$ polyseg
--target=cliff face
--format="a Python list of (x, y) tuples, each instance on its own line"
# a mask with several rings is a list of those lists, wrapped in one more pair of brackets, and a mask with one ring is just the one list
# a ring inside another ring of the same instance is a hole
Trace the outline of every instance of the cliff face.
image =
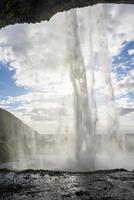
[(86, 0), (0, 0), (0, 28), (1, 28), (8, 25), (18, 23), (32, 23), (39, 22), (43, 20), (49, 20), (52, 16), (58, 12), (59, 12), (73, 8), (80, 7), (84, 7), (89, 5), (91, 6), (98, 3), (115, 3), (130, 4), (134, 4), (134, 0)]
[(38, 133), (37, 133), (13, 115), (10, 113), (2, 109), (0, 109), (0, 164), (3, 163), (18, 160), (34, 154), (36, 153), (36, 145), (35, 141), (36, 141), (35, 137), (37, 137)]

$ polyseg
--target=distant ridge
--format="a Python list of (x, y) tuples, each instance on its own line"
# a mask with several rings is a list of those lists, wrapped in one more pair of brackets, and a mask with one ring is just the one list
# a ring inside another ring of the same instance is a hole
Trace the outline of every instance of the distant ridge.
[[(15, 160), (19, 160), (19, 159), (36, 153), (36, 146), (35, 141), (36, 143), (36, 137), (38, 137), (38, 133), (31, 128), (27, 125), (25, 124), (19, 119), (9, 112), (1, 108), (0, 109), (0, 163), (11, 162)], [(32, 144), (34, 143), (35, 145)]]

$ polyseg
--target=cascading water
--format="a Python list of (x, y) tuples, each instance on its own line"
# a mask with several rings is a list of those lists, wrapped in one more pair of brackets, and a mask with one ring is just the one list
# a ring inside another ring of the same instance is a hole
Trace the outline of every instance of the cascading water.
[[(103, 135), (103, 139), (101, 138), (99, 142), (99, 145), (104, 147), (104, 152), (109, 159), (113, 158), (115, 156), (117, 148), (119, 148), (120, 144), (119, 128), (118, 121), (118, 116), (117, 111), (115, 105), (114, 95), (111, 78), (111, 63), (108, 51), (108, 47), (105, 29), (104, 20), (104, 12), (102, 5), (95, 8), (88, 8), (84, 14), (87, 19), (86, 26), (87, 24), (90, 28), (87, 27), (88, 37), (87, 37), (89, 45), (88, 50), (89, 51), (87, 65), (82, 52), (80, 43), (79, 28), (77, 10), (72, 10), (70, 13), (66, 14), (67, 20), (66, 28), (67, 36), (67, 50), (68, 62), (70, 73), (70, 77), (74, 90), (74, 99), (75, 119), (76, 127), (75, 125), (76, 139), (76, 153), (77, 167), (84, 170), (96, 168), (94, 166), (99, 164), (96, 155), (96, 141), (98, 134), (96, 129), (97, 123), (97, 112), (95, 90), (94, 91), (95, 83), (95, 71), (96, 67), (100, 70), (103, 76), (105, 88), (106, 92), (107, 92), (106, 97), (105, 114), (106, 112), (106, 131)], [(98, 56), (98, 61), (96, 65), (96, 63), (95, 56)], [(97, 49), (94, 42), (97, 42)], [(106, 148), (103, 146), (106, 145)]]
[[(112, 85), (111, 72), (111, 59), (108, 52), (108, 48), (107, 33), (105, 25), (104, 7), (101, 4), (96, 6), (80, 9), (75, 9), (65, 13), (62, 13), (59, 19), (63, 18), (63, 22), (59, 24), (58, 30), (52, 39), (51, 43), (56, 42), (54, 45), (47, 49), (46, 63), (53, 63), (49, 59), (55, 52), (55, 59), (59, 66), (57, 68), (58, 76), (54, 82), (50, 79), (50, 87), (47, 91), (50, 97), (45, 99), (47, 103), (50, 99), (50, 107), (54, 102), (55, 106), (51, 108), (44, 109), (48, 115), (44, 120), (49, 121), (50, 129), (54, 132), (50, 136), (43, 134), (34, 133), (34, 131), (17, 125), (14, 126), (12, 133), (15, 133), (14, 129), (17, 130), (18, 143), (17, 143), (12, 151), (8, 150), (12, 161), (13, 159), (26, 158), (26, 163), (24, 160), (20, 168), (32, 168), (57, 169), (61, 169), (85, 171), (97, 169), (124, 167), (123, 163), (118, 163), (124, 158), (123, 155), (125, 151), (123, 140), (119, 130), (118, 113), (115, 104), (114, 89)], [(101, 74), (102, 78), (101, 86), (97, 87), (97, 73)], [(50, 33), (54, 31), (53, 22), (49, 28)], [(52, 48), (60, 51), (58, 52), (50, 51), (50, 56), (48, 51)], [(49, 76), (55, 78), (52, 74), (52, 70), (48, 70)], [(55, 92), (50, 88), (55, 86), (59, 89)], [(50, 124), (56, 124), (54, 129)], [(27, 160), (27, 153), (29, 150), (29, 156)], [(63, 56), (61, 56), (61, 48), (63, 52)], [(54, 47), (59, 44), (59, 48)], [(103, 100), (99, 100), (101, 96)], [(65, 91), (68, 86), (68, 91)], [(36, 108), (35, 112), (39, 110)], [(15, 155), (17, 149), (18, 153)], [(62, 33), (62, 39), (60, 38)], [(59, 94), (56, 96), (56, 92)], [(103, 122), (101, 127), (101, 122)]]
[(101, 151), (101, 149), (99, 149), (98, 154), (103, 154), (105, 158), (102, 162), (104, 163), (104, 160), (106, 161), (106, 160), (110, 161), (110, 165), (114, 167), (118, 166), (118, 165), (120, 161), (116, 161), (117, 154), (123, 157), (119, 154), (125, 153), (123, 138), (123, 137), (120, 132), (119, 127), (119, 114), (117, 109), (115, 105), (114, 89), (113, 89), (111, 77), (111, 72), (112, 64), (111, 59), (109, 55), (107, 38), (106, 29), (105, 19), (106, 19), (104, 15), (104, 6), (102, 6), (102, 5), (95, 8), (94, 9), (94, 18), (93, 22), (92, 31), (96, 34), (95, 39), (92, 37), (91, 43), (93, 43), (97, 38), (97, 47), (94, 51), (94, 55), (97, 55), (98, 59), (97, 64), (98, 70), (102, 73), (104, 85), (105, 103), (105, 112), (106, 116), (105, 120), (106, 124), (106, 129), (103, 134), (100, 144), (103, 150), (103, 153)]
[(94, 130), (91, 113), (91, 109), (89, 105), (89, 98), (87, 84), (86, 69), (81, 50), (80, 45), (78, 30), (77, 11), (78, 10), (72, 10), (67, 16), (66, 33), (67, 31), (67, 61), (69, 66), (70, 76), (71, 81), (74, 89), (74, 104), (75, 114), (75, 118), (76, 146), (76, 157), (78, 168), (83, 169), (93, 169), (94, 167), (94, 160), (95, 156), (94, 151)]
[(95, 26), (94, 33), (95, 31), (98, 38), (98, 53), (97, 51), (99, 58), (99, 64), (98, 69), (99, 67), (103, 75), (104, 79), (105, 86), (107, 94), (107, 103), (106, 107), (107, 111), (107, 116), (108, 126), (107, 130), (108, 134), (115, 134), (119, 132), (118, 129), (118, 119), (116, 111), (114, 97), (114, 93), (112, 85), (111, 76), (111, 60), (109, 56), (108, 50), (107, 37), (105, 29), (104, 17), (104, 13), (103, 6), (100, 6), (96, 9), (94, 9), (94, 13), (95, 17), (94, 16), (95, 21), (94, 28)]

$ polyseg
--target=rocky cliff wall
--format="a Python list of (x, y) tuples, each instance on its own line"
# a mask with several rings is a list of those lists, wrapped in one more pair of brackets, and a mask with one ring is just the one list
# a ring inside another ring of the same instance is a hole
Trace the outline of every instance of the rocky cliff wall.
[(8, 162), (17, 160), (22, 159), (25, 157), (32, 155), (36, 153), (36, 139), (38, 135), (36, 132), (26, 125), (20, 120), (10, 113), (2, 109), (0, 109), (0, 164), (6, 162)]

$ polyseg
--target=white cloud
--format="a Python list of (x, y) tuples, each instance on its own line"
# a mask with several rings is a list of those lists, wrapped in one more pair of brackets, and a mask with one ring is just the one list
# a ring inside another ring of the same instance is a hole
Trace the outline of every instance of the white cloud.
[[(18, 105), (12, 111), (17, 115), (22, 117), (23, 120), (36, 122), (37, 121), (47, 120), (56, 118), (56, 113), (63, 113), (63, 106), (68, 112), (68, 116), (73, 106), (73, 100), (72, 95), (73, 89), (69, 78), (69, 74), (66, 61), (67, 47), (66, 19), (65, 13), (56, 14), (49, 22), (43, 22), (39, 24), (27, 24), (10, 26), (5, 28), (0, 31), (0, 60), (5, 63), (6, 62), (10, 63), (10, 69), (15, 69), (15, 74), (14, 78), (17, 86), (22, 86), (29, 90), (27, 93), (23, 95), (14, 97), (9, 97), (5, 100), (0, 101), (1, 106), (8, 106), (11, 111), (11, 105)], [(109, 51), (112, 56), (118, 55), (124, 45), (124, 42), (134, 40), (134, 31), (133, 10), (134, 6), (125, 5), (115, 5), (111, 4), (104, 6), (106, 28), (105, 33), (108, 37)], [(82, 52), (84, 55), (85, 63), (89, 65), (91, 54), (89, 52), (91, 46), (89, 38), (90, 29), (89, 24), (90, 18), (89, 13), (89, 8), (84, 8), (78, 11), (79, 17), (79, 26)], [(105, 78), (103, 73), (97, 69), (95, 69), (96, 84), (94, 89), (99, 92), (98, 99), (98, 105), (103, 107), (107, 100), (108, 93), (108, 89), (106, 86)], [(117, 96), (132, 91), (134, 85), (132, 71), (123, 80), (118, 81), (113, 78), (115, 92)], [(101, 48), (98, 37), (97, 32), (94, 32), (93, 43), (93, 51), (101, 50)], [(99, 20), (99, 15), (97, 15), (97, 10), (100, 6), (98, 5), (92, 8), (92, 12), (94, 16), (92, 20), (94, 20), (95, 15), (98, 16), (97, 20)], [(96, 63), (100, 59), (101, 61), (101, 54), (100, 56), (96, 54), (95, 57)], [(131, 50), (127, 52), (132, 55), (133, 51)]]
[(120, 81), (116, 80), (115, 75), (113, 75), (114, 90), (115, 92), (116, 97), (119, 97), (120, 95), (124, 95), (130, 92), (134, 92), (134, 70), (129, 70), (127, 74), (127, 76), (126, 76), (121, 80)]
[(124, 5), (110, 4), (105, 7), (105, 14), (108, 31), (109, 51), (110, 49), (111, 54), (114, 56), (119, 54), (123, 46), (123, 43), (126, 42), (134, 40), (134, 33), (133, 35), (134, 29), (134, 27), (133, 14), (134, 16), (133, 12), (134, 6), (132, 5)]
[(134, 55), (134, 49), (130, 49), (129, 51), (128, 49), (128, 54), (130, 55)]
[[(30, 124), (32, 120), (34, 124), (37, 120), (37, 115), (40, 122), (51, 118), (56, 118), (56, 113), (65, 114), (61, 112), (64, 103), (65, 108), (67, 103), (70, 107), (68, 110), (70, 110), (72, 103), (72, 97), (69, 96), (72, 94), (72, 85), (69, 78), (68, 74), (68, 70), (65, 64), (65, 53), (66, 49), (64, 29), (64, 13), (56, 15), (52, 18), (50, 22), (43, 22), (39, 24), (23, 24), (19, 25), (9, 26), (5, 28), (0, 31), (0, 61), (4, 63), (10, 63), (10, 69), (15, 69), (15, 74), (14, 78), (17, 86), (21, 86), (28, 89), (26, 94), (18, 96), (13, 97), (9, 97), (1, 101), (0, 103), (2, 107), (8, 106), (8, 109), (25, 121)], [(35, 112), (36, 109), (39, 112)], [(52, 123), (51, 127), (54, 125)], [(42, 109), (42, 112), (39, 111)]]

